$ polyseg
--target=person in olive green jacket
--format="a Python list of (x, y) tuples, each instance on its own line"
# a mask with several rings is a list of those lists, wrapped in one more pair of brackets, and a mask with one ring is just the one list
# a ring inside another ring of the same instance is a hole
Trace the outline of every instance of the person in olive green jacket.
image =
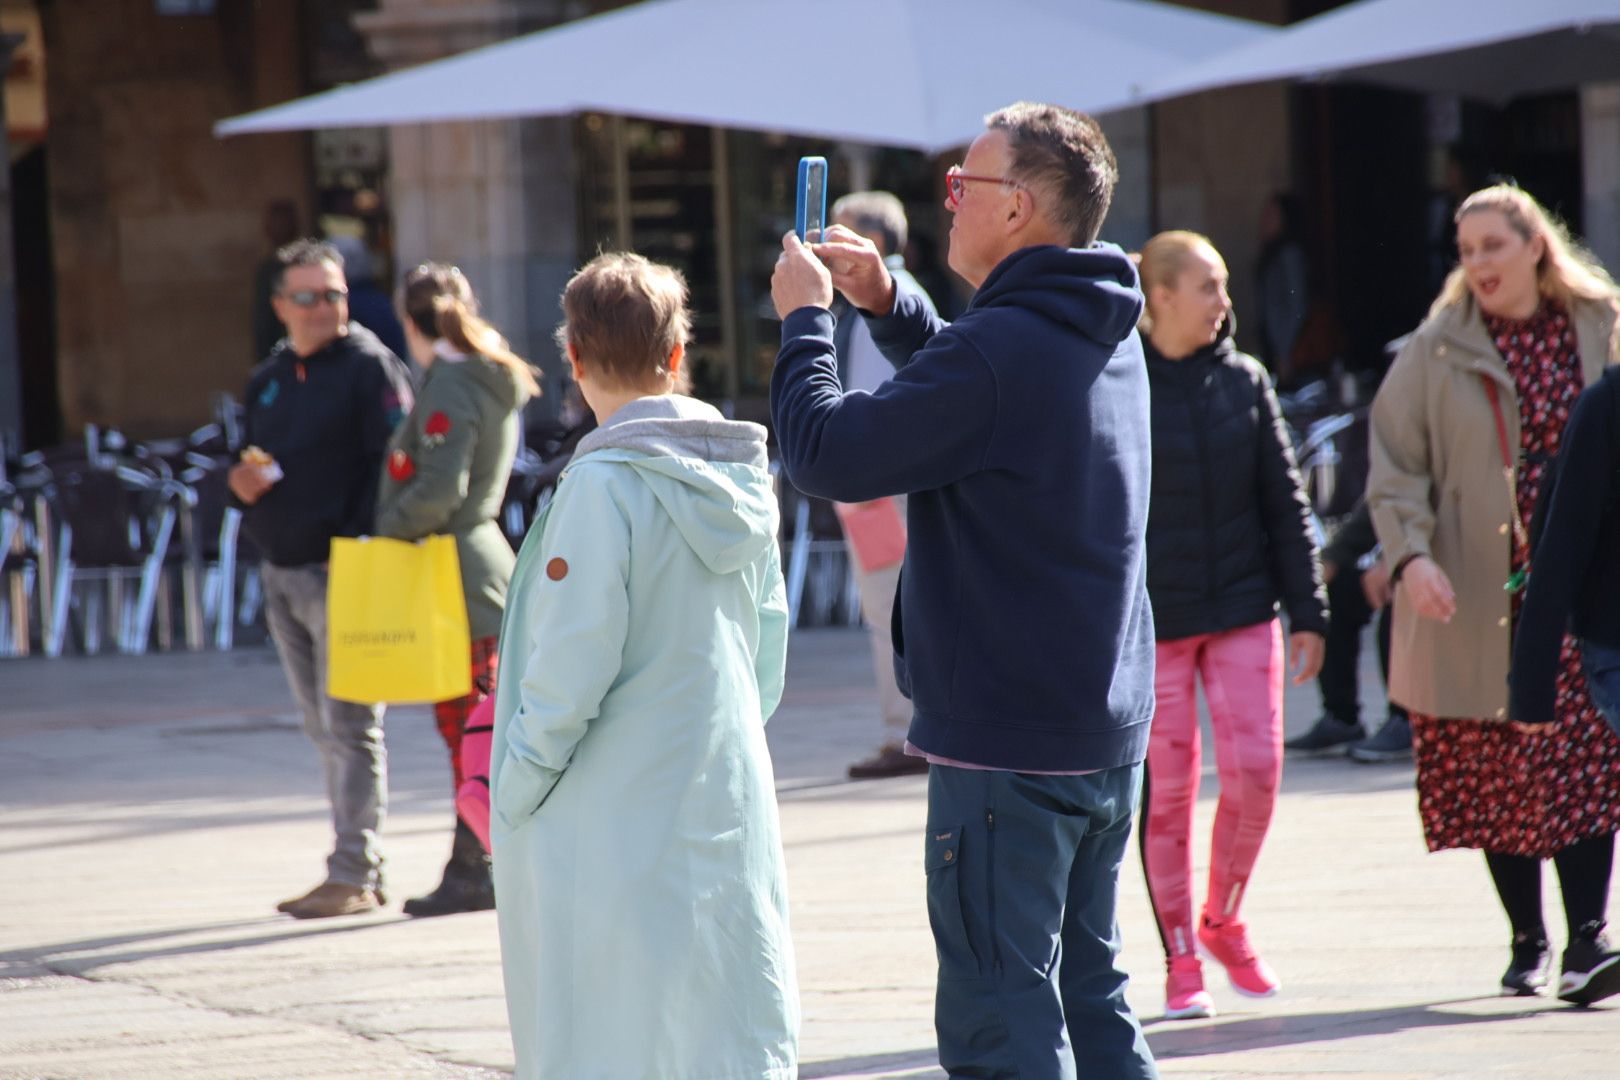
[[(456, 539), (471, 636), (472, 691), (464, 697), (435, 704), (436, 723), (449, 751), (454, 787), (459, 799), (464, 785), (488, 782), (488, 739), (475, 740), (483, 761), (463, 754), (463, 734), (470, 712), (494, 689), (497, 667), (496, 646), (515, 555), (496, 521), (518, 446), (520, 409), (539, 391), (532, 368), (510, 351), (501, 336), (482, 318), (468, 281), (456, 267), (428, 263), (406, 274), (401, 296), (408, 352), (425, 373), (413, 410), (396, 431), (388, 447), (375, 518), (375, 535), (410, 541), (441, 533)], [(405, 901), (405, 914), (420, 917), (490, 909), (494, 902), (487, 851), (470, 825), (458, 813), (451, 855), (438, 888), (428, 895)]]

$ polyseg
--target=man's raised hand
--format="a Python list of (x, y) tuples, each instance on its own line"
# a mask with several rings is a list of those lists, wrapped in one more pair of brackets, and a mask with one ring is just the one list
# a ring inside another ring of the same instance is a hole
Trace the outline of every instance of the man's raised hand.
[(811, 249), (831, 273), (832, 284), (856, 307), (880, 316), (892, 313), (895, 297), (894, 281), (873, 241), (841, 225), (834, 225), (825, 231), (823, 242), (810, 245)]
[(784, 319), (792, 312), (806, 306), (830, 308), (833, 298), (833, 283), (827, 267), (817, 257), (812, 248), (802, 243), (793, 231), (784, 235), (782, 253), (778, 259), (773, 273), (771, 287), (774, 304), (779, 317)]

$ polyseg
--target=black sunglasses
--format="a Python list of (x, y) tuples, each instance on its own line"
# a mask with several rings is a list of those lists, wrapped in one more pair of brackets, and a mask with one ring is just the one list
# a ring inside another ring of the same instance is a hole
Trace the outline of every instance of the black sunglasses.
[(327, 303), (335, 306), (340, 302), (346, 300), (348, 294), (347, 290), (331, 289), (324, 290), (300, 290), (283, 292), (281, 295), (291, 303), (302, 308), (313, 308), (323, 300)]

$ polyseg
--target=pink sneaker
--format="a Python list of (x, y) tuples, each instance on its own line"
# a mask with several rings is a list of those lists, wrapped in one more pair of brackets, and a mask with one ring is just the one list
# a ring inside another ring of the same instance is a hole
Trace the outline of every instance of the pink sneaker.
[(1210, 1018), (1215, 1012), (1212, 998), (1204, 986), (1201, 963), (1195, 952), (1173, 957), (1168, 962), (1165, 1019), (1179, 1019)]
[(1243, 995), (1253, 997), (1270, 997), (1278, 991), (1280, 983), (1275, 973), (1266, 962), (1256, 954), (1249, 939), (1247, 927), (1242, 921), (1234, 919), (1218, 924), (1212, 923), (1206, 916), (1196, 933), (1206, 955), (1225, 966), (1232, 987)]

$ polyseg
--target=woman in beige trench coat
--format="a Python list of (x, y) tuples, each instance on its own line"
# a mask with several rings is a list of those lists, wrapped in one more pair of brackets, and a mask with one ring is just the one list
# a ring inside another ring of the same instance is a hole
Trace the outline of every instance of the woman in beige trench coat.
[(1402, 350), (1374, 402), (1368, 499), (1396, 586), (1389, 695), (1412, 712), (1421, 819), (1430, 850), (1459, 847), (1482, 849), (1513, 932), (1510, 963), (1501, 981), (1503, 995), (1539, 995), (1547, 986), (1551, 954), (1541, 910), (1541, 860), (1554, 859), (1562, 888), (1570, 936), (1562, 960), (1559, 997), (1582, 1005), (1620, 991), (1620, 956), (1604, 935), (1615, 831), (1620, 828), (1620, 743), (1589, 700), (1572, 641), (1565, 642), (1555, 724), (1516, 724), (1507, 714), (1510, 640), (1528, 558), (1527, 520), (1575, 396), (1615, 359), (1620, 288), (1529, 195), (1515, 187), (1497, 186), (1471, 194), (1455, 214), (1460, 261), (1424, 321)]

